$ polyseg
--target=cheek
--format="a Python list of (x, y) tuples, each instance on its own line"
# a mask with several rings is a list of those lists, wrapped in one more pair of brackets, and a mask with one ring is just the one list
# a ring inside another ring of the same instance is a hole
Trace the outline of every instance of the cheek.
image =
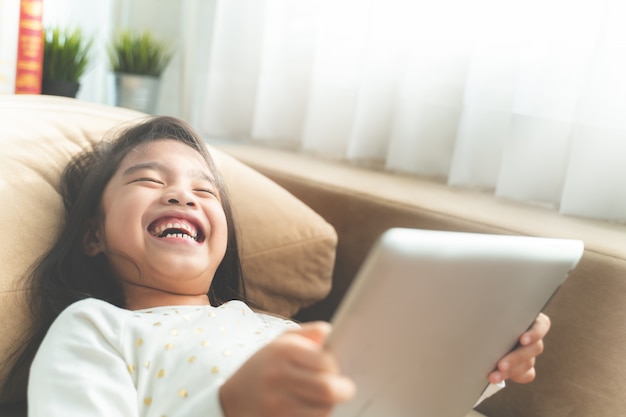
[(223, 210), (220, 205), (219, 209), (215, 209), (210, 215), (211, 229), (211, 237), (210, 237), (213, 247), (221, 252), (225, 253), (228, 242), (228, 227), (225, 214)]
[(104, 237), (107, 244), (111, 249), (116, 248), (120, 249), (124, 247), (128, 244), (142, 238), (141, 233), (141, 229), (138, 225), (137, 210), (138, 204), (128, 203), (124, 197), (121, 197), (116, 200), (116, 205), (107, 205), (106, 199), (103, 203), (103, 213)]
[(112, 238), (121, 239), (125, 236), (128, 238), (132, 237), (132, 233), (131, 222), (129, 216), (119, 215), (116, 213), (110, 213), (104, 217), (104, 224), (105, 236), (110, 239)]

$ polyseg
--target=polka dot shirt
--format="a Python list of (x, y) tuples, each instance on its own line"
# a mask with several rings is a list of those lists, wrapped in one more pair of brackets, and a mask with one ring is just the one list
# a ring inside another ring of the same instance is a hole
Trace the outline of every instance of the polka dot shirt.
[(175, 306), (133, 311), (118, 308), (101, 300), (87, 299), (71, 305), (59, 316), (50, 329), (34, 360), (29, 381), (29, 416), (147, 416), (164, 417), (187, 416), (222, 416), (218, 394), (220, 385), (257, 350), (288, 329), (299, 327), (294, 322), (254, 312), (244, 302), (232, 301), (218, 307), (204, 306)]

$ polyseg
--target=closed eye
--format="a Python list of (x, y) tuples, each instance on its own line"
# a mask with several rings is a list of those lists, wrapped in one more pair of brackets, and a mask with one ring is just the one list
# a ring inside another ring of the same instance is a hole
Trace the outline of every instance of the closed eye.
[(194, 191), (202, 193), (206, 193), (214, 196), (218, 196), (217, 195), (216, 191), (215, 191), (211, 189), (201, 188), (199, 189), (194, 189)]
[(163, 183), (163, 182), (157, 179), (148, 177), (140, 177), (142, 178), (138, 178), (131, 181), (131, 183), (142, 182), (149, 182), (162, 185)]

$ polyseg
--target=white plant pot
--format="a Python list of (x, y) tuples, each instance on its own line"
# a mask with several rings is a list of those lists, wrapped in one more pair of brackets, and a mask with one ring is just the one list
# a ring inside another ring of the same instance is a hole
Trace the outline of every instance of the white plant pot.
[(151, 114), (155, 114), (159, 93), (160, 81), (159, 77), (122, 73), (115, 73), (115, 105)]

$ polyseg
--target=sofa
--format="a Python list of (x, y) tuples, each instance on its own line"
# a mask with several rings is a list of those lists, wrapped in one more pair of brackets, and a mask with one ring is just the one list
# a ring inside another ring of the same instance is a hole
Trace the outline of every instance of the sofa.
[(548, 209), (501, 199), (481, 192), (450, 187), (432, 180), (367, 170), (339, 161), (323, 160), (306, 154), (263, 148), (253, 144), (221, 144), (218, 148), (272, 179), (308, 205), (333, 225), (339, 237), (331, 292), (324, 300), (300, 311), (296, 317), (302, 320), (329, 319), (341, 300), (373, 242), (384, 230), (395, 226), (428, 229), (580, 239), (584, 241), (585, 251), (579, 264), (544, 310), (551, 317), (552, 327), (545, 340), (545, 352), (537, 358), (537, 379), (529, 384), (508, 383), (507, 387), (479, 405), (476, 410), (484, 415), (496, 417), (612, 417), (626, 414), (626, 225), (565, 216)]
[[(584, 239), (586, 249), (581, 263), (545, 309), (554, 326), (546, 339), (546, 351), (538, 358), (536, 382), (524, 385), (512, 384), (478, 406), (470, 415), (542, 417), (620, 416), (626, 408), (626, 359), (623, 354), (626, 337), (626, 305), (621, 301), (626, 293), (626, 226), (566, 217), (548, 210), (501, 200), (479, 192), (455, 189), (430, 180), (361, 169), (339, 161), (324, 160), (300, 153), (207, 139), (230, 192), (239, 233), (243, 268), (250, 298), (265, 310), (302, 321), (330, 320), (375, 239), (387, 228), (397, 226), (430, 229)], [(93, 142), (115, 134), (116, 127), (146, 116), (135, 111), (52, 96), (0, 96), (0, 191), (3, 196), (2, 221), (5, 238), (0, 241), (0, 256), (5, 266), (0, 273), (0, 358), (5, 366), (7, 356), (30, 321), (25, 303), (27, 291), (21, 280), (30, 263), (45, 250), (59, 230), (62, 207), (57, 187), (61, 169), (73, 154)], [(0, 416), (24, 416), (25, 412), (25, 381), (0, 394)], [(4, 381), (6, 369), (0, 368), (0, 382)]]

